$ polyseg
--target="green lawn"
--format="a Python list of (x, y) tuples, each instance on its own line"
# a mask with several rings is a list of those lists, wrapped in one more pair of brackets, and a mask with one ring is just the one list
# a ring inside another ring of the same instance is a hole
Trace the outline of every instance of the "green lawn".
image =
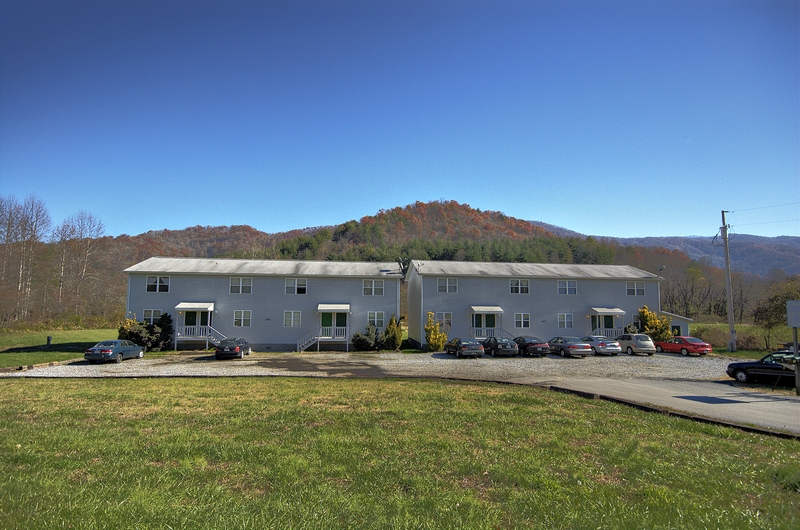
[(67, 380), (0, 379), (0, 528), (20, 528), (314, 528), (633, 528), (798, 528), (800, 524), (800, 443), (643, 412), (620, 405), (527, 387), (447, 381), (284, 378), (175, 379)]
[[(85, 349), (102, 340), (117, 338), (118, 333), (117, 329), (95, 329), (93, 330), (77, 330), (44, 332), (0, 333), (0, 368), (25, 366), (35, 364), (60, 361), (78, 358), (82, 358)], [(46, 347), (48, 335), (52, 338), (50, 348)]]

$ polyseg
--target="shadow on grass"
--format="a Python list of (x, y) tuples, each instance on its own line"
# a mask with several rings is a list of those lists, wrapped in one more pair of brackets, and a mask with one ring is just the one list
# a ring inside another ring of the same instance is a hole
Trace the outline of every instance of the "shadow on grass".
[(9, 353), (27, 353), (50, 352), (65, 352), (69, 353), (82, 352), (98, 343), (94, 341), (91, 342), (54, 343), (49, 346), (45, 345), (29, 346), (10, 348), (0, 351), (0, 354)]

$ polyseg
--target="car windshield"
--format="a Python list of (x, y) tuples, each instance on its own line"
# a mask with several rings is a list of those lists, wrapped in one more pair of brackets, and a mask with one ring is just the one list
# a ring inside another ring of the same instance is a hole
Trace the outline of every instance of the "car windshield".
[(578, 337), (565, 337), (564, 340), (564, 342), (573, 343), (579, 343), (580, 341)]
[(465, 340), (461, 342), (462, 346), (477, 346), (478, 344), (478, 342), (477, 341), (469, 340)]
[(645, 335), (636, 335), (634, 336), (635, 340), (644, 341), (649, 341), (651, 340), (649, 336)]
[(506, 338), (498, 338), (496, 339), (498, 343), (510, 343), (511, 341), (510, 339)]
[(114, 347), (118, 344), (117, 343), (116, 341), (104, 341), (99, 343), (94, 347)]
[(237, 345), (236, 340), (230, 339), (224, 339), (226, 340), (222, 340), (219, 344), (221, 346), (235, 346)]
[(693, 337), (685, 338), (686, 342), (698, 344), (702, 344), (704, 342), (701, 340)]

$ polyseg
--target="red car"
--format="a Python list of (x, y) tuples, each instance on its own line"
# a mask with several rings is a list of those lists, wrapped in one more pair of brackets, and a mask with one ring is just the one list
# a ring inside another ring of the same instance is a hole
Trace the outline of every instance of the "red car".
[(656, 351), (662, 352), (680, 353), (685, 356), (691, 354), (705, 355), (712, 352), (712, 346), (709, 344), (697, 338), (688, 336), (677, 336), (664, 342), (656, 342)]

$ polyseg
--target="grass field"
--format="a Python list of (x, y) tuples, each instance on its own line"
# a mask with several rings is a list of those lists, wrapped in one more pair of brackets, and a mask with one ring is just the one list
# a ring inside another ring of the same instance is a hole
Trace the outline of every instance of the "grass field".
[[(83, 357), (84, 351), (89, 347), (104, 339), (117, 338), (118, 333), (117, 329), (95, 329), (91, 330), (78, 330), (43, 332), (5, 333), (0, 333), (0, 368), (25, 366), (35, 364), (61, 361)], [(50, 348), (46, 347), (48, 335), (52, 338)]]
[(51, 528), (493, 528), (797, 528), (800, 524), (800, 443), (633, 410), (624, 406), (526, 387), (444, 381), (271, 378), (232, 378), (228, 379), (0, 380), (0, 528)]

